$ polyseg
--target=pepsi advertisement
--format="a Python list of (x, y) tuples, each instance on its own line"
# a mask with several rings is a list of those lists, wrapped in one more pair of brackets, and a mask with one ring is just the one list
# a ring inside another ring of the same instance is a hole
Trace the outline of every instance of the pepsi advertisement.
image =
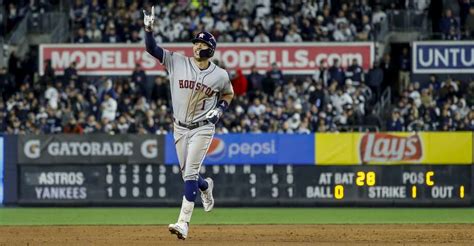
[[(271, 163), (276, 164), (315, 164), (314, 143), (314, 134), (294, 134), (290, 135), (282, 134), (223, 134), (221, 135), (215, 135), (208, 150), (204, 164), (265, 164)], [(172, 133), (166, 136), (165, 159), (165, 164), (178, 164), (178, 161)]]
[(453, 42), (448, 42), (414, 42), (412, 48), (412, 66), (413, 73), (423, 74), (440, 73), (474, 73), (474, 43), (466, 41), (466, 42), (459, 41)]

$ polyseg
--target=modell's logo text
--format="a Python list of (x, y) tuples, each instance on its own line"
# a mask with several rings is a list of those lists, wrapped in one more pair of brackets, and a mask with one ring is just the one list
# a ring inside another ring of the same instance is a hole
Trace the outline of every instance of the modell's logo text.
[(422, 145), (420, 137), (417, 135), (403, 137), (384, 133), (367, 133), (362, 137), (360, 145), (360, 156), (363, 163), (376, 162), (414, 161), (415, 162), (420, 161), (423, 155), (422, 150)]

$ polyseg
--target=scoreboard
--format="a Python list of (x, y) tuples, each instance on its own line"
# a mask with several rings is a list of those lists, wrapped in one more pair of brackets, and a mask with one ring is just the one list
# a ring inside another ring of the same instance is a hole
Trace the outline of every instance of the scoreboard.
[[(211, 165), (202, 167), (201, 174), (205, 177), (212, 177), (215, 182), (214, 195), (217, 206), (322, 206), (335, 205), (390, 206), (394, 205), (409, 206), (467, 206), (471, 204), (472, 176), (472, 165), (369, 165), (347, 166), (284, 165)], [(76, 164), (50, 165), (42, 165), (19, 165), (19, 204), (28, 205), (128, 205), (173, 206), (181, 204), (183, 184), (178, 165), (141, 164), (96, 164), (80, 165)]]

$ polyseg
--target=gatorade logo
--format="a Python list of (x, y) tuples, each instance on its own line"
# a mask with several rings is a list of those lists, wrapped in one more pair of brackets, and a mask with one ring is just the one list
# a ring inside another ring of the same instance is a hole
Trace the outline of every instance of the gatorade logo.
[(275, 140), (271, 140), (262, 142), (239, 142), (228, 144), (226, 144), (224, 140), (216, 137), (214, 137), (207, 153), (207, 158), (211, 160), (219, 160), (223, 158), (223, 157), (234, 158), (237, 156), (247, 156), (251, 158), (256, 158), (263, 155), (271, 155), (277, 153)]
[(144, 157), (150, 159), (157, 158), (158, 156), (158, 141), (155, 139), (148, 139), (143, 142), (141, 146), (141, 152)]
[(25, 143), (24, 148), (24, 152), (25, 156), (31, 159), (36, 159), (40, 157), (40, 140), (33, 139), (35, 140), (30, 140)]

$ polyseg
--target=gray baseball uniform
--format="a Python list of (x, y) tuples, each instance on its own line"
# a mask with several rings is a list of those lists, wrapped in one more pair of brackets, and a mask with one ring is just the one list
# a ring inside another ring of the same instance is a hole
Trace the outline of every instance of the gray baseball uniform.
[(166, 68), (169, 74), (173, 114), (175, 119), (174, 130), (174, 136), (178, 159), (181, 167), (184, 180), (197, 180), (200, 167), (212, 140), (215, 130), (215, 126), (211, 123), (192, 129), (186, 128), (185, 125), (189, 125), (198, 124), (206, 120), (205, 114), (215, 108), (221, 93), (233, 92), (228, 74), (225, 70), (211, 62), (209, 67), (203, 70), (199, 69), (192, 59), (181, 54), (164, 50), (163, 55), (163, 64)]
[[(193, 52), (199, 52), (198, 57), (203, 60), (198, 61), (180, 54), (171, 52), (163, 49), (157, 45), (151, 32), (154, 19), (154, 8), (152, 5), (152, 15), (147, 15), (144, 9), (145, 38), (146, 50), (166, 67), (169, 74), (173, 114), (175, 119), (174, 130), (175, 145), (184, 181), (184, 193), (179, 216), (177, 222), (168, 226), (169, 231), (180, 239), (186, 239), (191, 218), (193, 211), (198, 190), (200, 190), (203, 207), (206, 212), (211, 211), (214, 206), (212, 191), (214, 186), (211, 178), (202, 179), (199, 174), (200, 167), (211, 143), (215, 130), (215, 125), (233, 97), (233, 90), (227, 72), (212, 63), (208, 63), (208, 59), (213, 56), (217, 43), (213, 35), (208, 32), (199, 32), (193, 40)], [(197, 64), (204, 66), (209, 65), (206, 69), (200, 69)]]

